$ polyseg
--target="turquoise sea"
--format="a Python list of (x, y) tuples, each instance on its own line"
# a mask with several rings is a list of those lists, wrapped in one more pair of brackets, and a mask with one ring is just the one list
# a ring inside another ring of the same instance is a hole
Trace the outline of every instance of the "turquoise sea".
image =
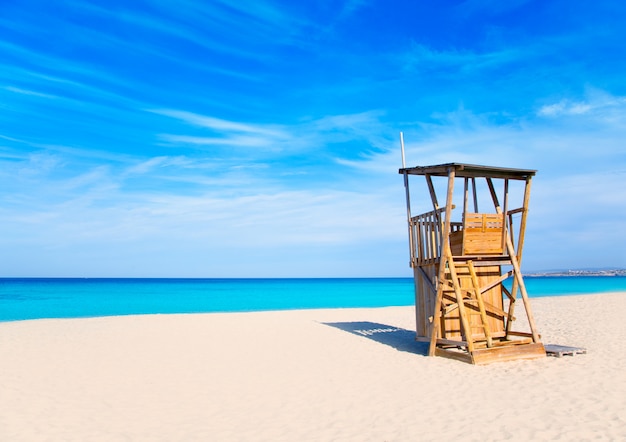
[[(214, 312), (233, 312), (300, 309), (399, 306), (414, 305), (413, 280), (409, 278), (281, 279), (126, 279), (0, 278), (0, 321), (51, 318), (85, 317), (119, 315)], [(525, 280), (530, 297), (557, 296), (572, 294), (596, 294), (614, 291), (626, 291), (626, 277), (527, 277)]]

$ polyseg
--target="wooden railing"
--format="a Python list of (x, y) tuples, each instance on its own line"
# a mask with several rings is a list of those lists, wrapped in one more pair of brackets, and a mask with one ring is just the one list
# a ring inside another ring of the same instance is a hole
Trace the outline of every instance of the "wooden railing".
[[(442, 253), (442, 234), (444, 222), (445, 208), (441, 208), (412, 217), (410, 221), (411, 239), (412, 246), (411, 263), (418, 266), (431, 264), (439, 261)], [(477, 246), (478, 242), (473, 242), (475, 250), (469, 248), (466, 252), (475, 253), (499, 254), (504, 253), (504, 234), (510, 235), (512, 242), (516, 242), (511, 228), (513, 223), (512, 215), (521, 211), (523, 209), (515, 209), (507, 212), (506, 216), (494, 214), (477, 214), (469, 213), (466, 227), (469, 234), (492, 235), (484, 239), (483, 250)], [(458, 238), (463, 241), (464, 226), (462, 222), (450, 222), (450, 234), (453, 244)], [(463, 249), (452, 244), (453, 255), (462, 253)], [(503, 232), (505, 219), (509, 227)]]
[(446, 212), (444, 208), (439, 209), (421, 214), (411, 218), (411, 232), (413, 248), (412, 253), (412, 262), (416, 265), (423, 265), (435, 262), (440, 259), (441, 255), (442, 233), (443, 219), (442, 213)]

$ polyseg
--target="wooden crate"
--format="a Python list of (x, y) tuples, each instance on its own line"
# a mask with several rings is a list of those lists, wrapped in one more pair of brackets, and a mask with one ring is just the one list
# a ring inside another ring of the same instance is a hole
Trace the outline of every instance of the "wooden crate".
[(453, 256), (474, 255), (499, 255), (503, 253), (504, 247), (504, 214), (466, 213), (462, 229), (450, 234), (450, 245)]

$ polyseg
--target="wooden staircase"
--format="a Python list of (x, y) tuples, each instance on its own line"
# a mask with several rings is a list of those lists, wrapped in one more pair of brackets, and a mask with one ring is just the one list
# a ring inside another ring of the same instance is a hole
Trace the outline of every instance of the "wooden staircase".
[(516, 359), (532, 359), (545, 356), (545, 351), (536, 334), (516, 333), (514, 338), (504, 327), (505, 319), (508, 315), (501, 306), (493, 304), (485, 294), (492, 286), (480, 287), (480, 276), (473, 259), (455, 259), (450, 256), (444, 263), (443, 279), (438, 282), (441, 292), (441, 313), (439, 317), (440, 324), (439, 328), (441, 335), (436, 341), (437, 345), (433, 349), (435, 355), (481, 364)]
[[(444, 306), (447, 314), (458, 308), (463, 332), (463, 337), (471, 352), (476, 345), (483, 343), (489, 348), (493, 347), (493, 342), (485, 303), (472, 259), (462, 262), (455, 262), (451, 260), (447, 269), (444, 283), (449, 289), (447, 294), (444, 288)], [(474, 328), (479, 328), (481, 333), (475, 333)]]

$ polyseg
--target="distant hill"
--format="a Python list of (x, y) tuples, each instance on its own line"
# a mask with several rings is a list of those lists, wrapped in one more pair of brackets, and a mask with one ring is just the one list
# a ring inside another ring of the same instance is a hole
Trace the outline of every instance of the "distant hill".
[(539, 276), (549, 276), (558, 277), (569, 276), (573, 277), (580, 276), (626, 276), (626, 269), (593, 269), (591, 270), (569, 270), (553, 271), (533, 272), (527, 273), (524, 275), (528, 277)]

